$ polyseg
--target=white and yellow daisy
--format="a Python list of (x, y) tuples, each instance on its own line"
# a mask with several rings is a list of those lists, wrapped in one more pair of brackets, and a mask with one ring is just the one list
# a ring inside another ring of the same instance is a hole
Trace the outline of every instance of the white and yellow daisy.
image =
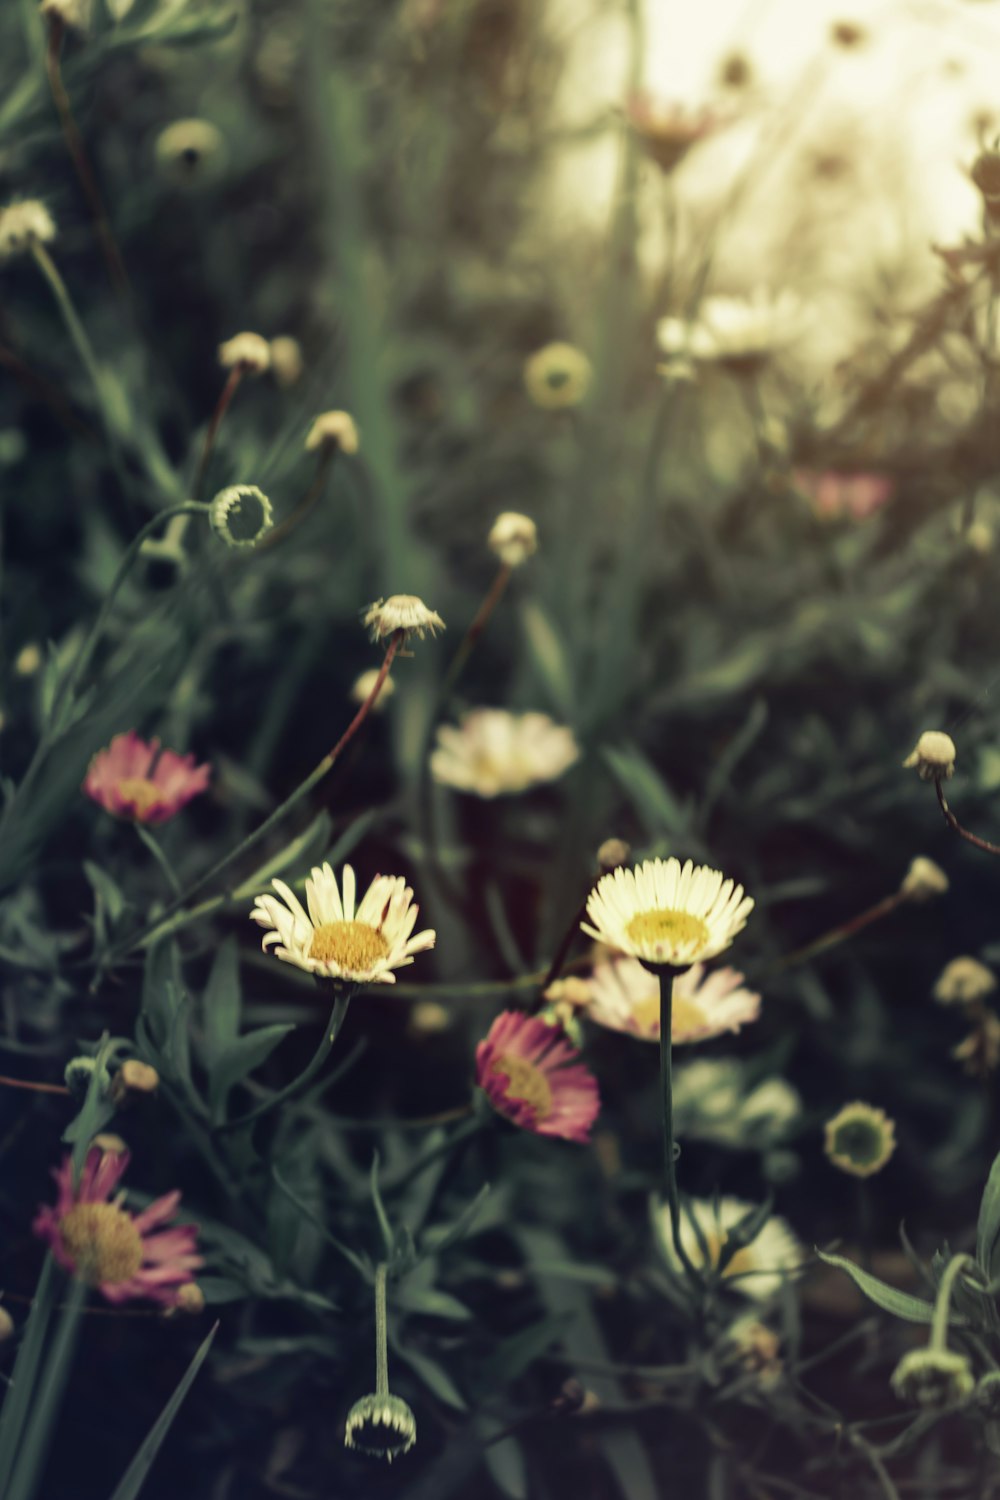
[(580, 750), (570, 728), (556, 724), (548, 715), (536, 712), (517, 714), (504, 710), (483, 708), (464, 714), (459, 727), (443, 724), (437, 731), (437, 746), (430, 758), (431, 773), (435, 781), (482, 798), (520, 793), (533, 786), (560, 778), (579, 757)]
[(723, 952), (746, 923), (755, 903), (744, 895), (744, 888), (713, 869), (671, 859), (655, 859), (631, 868), (619, 868), (601, 877), (587, 902), (588, 921), (580, 925), (588, 935), (618, 951), (655, 966), (685, 967)]
[[(756, 1301), (767, 1301), (780, 1290), (785, 1281), (799, 1272), (805, 1259), (804, 1249), (787, 1223), (778, 1216), (767, 1219), (755, 1239), (732, 1255), (722, 1272), (722, 1279), (727, 1286)], [(731, 1232), (756, 1206), (735, 1197), (724, 1197), (714, 1202), (703, 1200), (687, 1200), (682, 1208), (680, 1237), (688, 1258), (696, 1268), (716, 1267)], [(653, 1211), (654, 1234), (661, 1253), (672, 1269), (679, 1270), (683, 1267), (673, 1244), (669, 1210), (666, 1204), (656, 1204)]]
[(262, 949), (273, 948), (276, 957), (317, 975), (355, 984), (395, 983), (394, 970), (412, 963), (414, 954), (434, 947), (436, 934), (432, 929), (413, 934), (419, 910), (403, 877), (377, 876), (356, 907), (356, 881), (352, 866), (344, 865), (341, 890), (330, 864), (314, 868), (305, 884), (307, 911), (286, 883), (276, 878), (271, 882), (281, 899), (266, 893), (258, 897), (250, 918), (266, 929)]
[(406, 632), (407, 638), (413, 633), (423, 640), (426, 631), (433, 635), (446, 627), (439, 614), (427, 607), (419, 597), (400, 594), (376, 602), (369, 606), (363, 615), (363, 624), (370, 629), (372, 641), (378, 642), (400, 631)]
[[(759, 1017), (761, 997), (743, 986), (743, 974), (732, 968), (720, 968), (708, 974), (700, 963), (674, 979), (671, 1026), (673, 1045), (697, 1042), (738, 1030)], [(660, 1040), (659, 979), (634, 958), (619, 955), (595, 965), (589, 980), (589, 994), (585, 1014), (595, 1023), (651, 1042)]]

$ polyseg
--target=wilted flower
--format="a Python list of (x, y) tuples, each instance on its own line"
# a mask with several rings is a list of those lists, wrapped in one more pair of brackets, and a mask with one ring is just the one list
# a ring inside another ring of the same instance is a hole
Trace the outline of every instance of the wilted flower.
[(270, 500), (257, 486), (242, 484), (229, 486), (218, 492), (210, 503), (209, 522), (214, 532), (229, 546), (235, 548), (253, 548), (273, 527), (273, 510)]
[(981, 1000), (997, 989), (997, 980), (992, 970), (972, 956), (964, 955), (951, 960), (940, 973), (933, 987), (934, 998), (941, 1004), (970, 1004)]
[(438, 630), (446, 629), (441, 616), (430, 609), (416, 596), (399, 594), (376, 602), (368, 607), (363, 616), (363, 624), (370, 629), (372, 641), (378, 642), (400, 631), (405, 632), (407, 640), (413, 633), (423, 640), (426, 631), (434, 636)]
[(773, 294), (758, 288), (750, 297), (712, 296), (704, 298), (694, 320), (667, 316), (658, 323), (657, 335), (661, 349), (669, 357), (688, 357), (702, 361), (723, 363), (738, 369), (751, 367), (789, 343), (800, 333), (803, 323), (803, 308), (799, 299), (789, 288)]
[(832, 520), (847, 517), (856, 521), (866, 519), (884, 506), (893, 496), (896, 486), (894, 479), (887, 475), (870, 472), (813, 471), (798, 468), (793, 474), (794, 483), (808, 498), (817, 517), (823, 520)]
[(83, 786), (85, 793), (115, 816), (147, 824), (159, 824), (173, 817), (193, 798), (206, 790), (211, 774), (210, 764), (196, 765), (194, 755), (180, 755), (170, 750), (160, 750), (159, 741), (144, 742), (133, 730), (113, 738), (108, 748), (97, 753), (91, 761)]
[(279, 385), (286, 387), (296, 384), (303, 374), (304, 362), (301, 346), (298, 340), (288, 335), (280, 335), (270, 340), (271, 369)]
[(920, 736), (915, 748), (903, 762), (904, 768), (916, 768), (922, 780), (937, 781), (951, 777), (954, 773), (957, 752), (953, 739), (942, 731), (925, 731)]
[(668, 861), (657, 858), (630, 869), (619, 868), (601, 877), (586, 903), (589, 921), (581, 924), (585, 933), (614, 949), (654, 965), (684, 967), (722, 952), (745, 925), (754, 903), (732, 879), (726, 880), (720, 872), (671, 857)]
[[(674, 978), (671, 1020), (672, 1042), (678, 1046), (736, 1031), (759, 1017), (761, 996), (743, 987), (743, 974), (729, 967), (706, 974), (704, 965), (699, 963)], [(597, 963), (590, 977), (586, 1017), (599, 1024), (650, 1041), (660, 1040), (659, 979), (634, 958), (619, 956)]]
[(497, 516), (488, 536), (488, 545), (504, 565), (511, 568), (519, 567), (537, 551), (537, 526), (529, 516), (514, 512), (504, 512)]
[(345, 1431), (345, 1446), (376, 1457), (383, 1457), (389, 1462), (410, 1450), (416, 1442), (416, 1425), (413, 1413), (405, 1401), (392, 1394), (379, 1395), (371, 1393), (354, 1404), (347, 1416)]
[(581, 753), (570, 728), (556, 724), (547, 714), (532, 712), (517, 715), (501, 709), (479, 709), (463, 714), (459, 728), (444, 724), (437, 729), (437, 747), (430, 756), (430, 771), (437, 782), (483, 798), (519, 793), (535, 785), (559, 779), (576, 761)]
[(246, 374), (257, 374), (265, 372), (270, 368), (271, 352), (269, 341), (255, 332), (241, 332), (220, 345), (218, 351), (219, 363), (226, 369), (239, 369)]
[(930, 1409), (940, 1409), (962, 1402), (972, 1394), (976, 1384), (968, 1358), (964, 1355), (945, 1348), (926, 1347), (907, 1352), (899, 1362), (891, 1378), (892, 1391), (902, 1400), (909, 1401)]
[(78, 1187), (74, 1188), (71, 1156), (67, 1155), (53, 1174), (59, 1190), (56, 1205), (41, 1208), (33, 1224), (33, 1232), (47, 1243), (60, 1266), (97, 1289), (113, 1304), (144, 1296), (165, 1306), (175, 1306), (182, 1288), (203, 1261), (196, 1251), (197, 1227), (190, 1225), (164, 1227), (173, 1216), (181, 1198), (176, 1190), (160, 1198), (136, 1216), (121, 1207), (122, 1195), (109, 1203), (128, 1165), (129, 1154), (111, 1154), (89, 1149)]
[(910, 900), (921, 902), (938, 895), (945, 894), (949, 888), (949, 880), (944, 871), (932, 860), (923, 856), (917, 856), (913, 860), (900, 887), (901, 893)]
[(498, 1016), (476, 1050), (477, 1082), (495, 1110), (520, 1127), (542, 1135), (556, 1136), (582, 1143), (586, 1142), (601, 1105), (596, 1080), (586, 1067), (578, 1063), (579, 1052), (569, 1045), (559, 1029), (538, 1018), (507, 1010)]
[[(768, 1218), (752, 1242), (737, 1249), (722, 1271), (722, 1280), (734, 1290), (755, 1300), (766, 1301), (778, 1292), (786, 1280), (801, 1269), (804, 1259), (803, 1248), (790, 1228), (781, 1217)], [(733, 1197), (724, 1197), (715, 1201), (686, 1200), (681, 1218), (680, 1238), (689, 1260), (696, 1268), (717, 1268), (724, 1249), (739, 1224), (754, 1211), (755, 1205)], [(674, 1246), (669, 1211), (665, 1204), (654, 1208), (653, 1222), (656, 1239), (661, 1252), (671, 1267), (680, 1271), (682, 1263)], [(707, 1258), (701, 1242), (707, 1247)]]
[(592, 368), (588, 357), (573, 345), (563, 342), (554, 342), (541, 348), (528, 358), (524, 367), (524, 381), (529, 396), (537, 406), (547, 409), (558, 409), (576, 406), (583, 400), (590, 386)]
[(644, 92), (632, 95), (625, 109), (628, 123), (640, 139), (649, 156), (664, 173), (672, 173), (693, 147), (717, 131), (723, 122), (712, 111), (705, 109), (693, 114), (677, 104), (667, 104)]
[(884, 1111), (861, 1101), (854, 1101), (844, 1106), (825, 1126), (824, 1150), (831, 1162), (841, 1170), (851, 1175), (864, 1178), (874, 1175), (886, 1165), (895, 1150), (895, 1124)]
[(163, 129), (157, 137), (155, 145), (156, 160), (161, 173), (175, 185), (186, 187), (200, 185), (218, 176), (225, 163), (226, 153), (224, 138), (215, 125), (203, 118), (179, 119)]
[[(350, 696), (353, 701), (364, 704), (368, 700), (380, 675), (380, 670), (374, 668), (361, 673), (351, 688)], [(395, 683), (388, 674), (383, 681), (377, 697), (372, 705), (373, 711), (382, 711), (395, 690)]]
[(6, 259), (29, 250), (33, 245), (50, 243), (56, 236), (56, 228), (53, 218), (44, 204), (38, 200), (22, 200), (8, 205), (0, 210), (0, 260)]
[(250, 918), (268, 930), (261, 945), (265, 951), (272, 947), (277, 958), (320, 976), (354, 984), (395, 983), (394, 970), (412, 963), (414, 954), (434, 947), (435, 932), (427, 929), (412, 936), (419, 910), (403, 877), (376, 876), (360, 903), (356, 906), (356, 879), (351, 865), (345, 865), (342, 872), (343, 894), (330, 864), (313, 868), (305, 886), (308, 913), (289, 886), (279, 879), (271, 881), (282, 900), (268, 894), (258, 896)]
[[(358, 452), (360, 444), (358, 430), (351, 415), (345, 411), (332, 410), (315, 417), (306, 439), (306, 450), (310, 451), (330, 447), (351, 455)], [(395, 596), (407, 598), (413, 596)]]

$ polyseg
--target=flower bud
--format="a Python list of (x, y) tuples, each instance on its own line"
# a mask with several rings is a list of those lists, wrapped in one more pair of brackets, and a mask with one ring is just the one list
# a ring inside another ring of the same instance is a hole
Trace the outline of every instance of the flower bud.
[(535, 522), (527, 516), (517, 512), (504, 512), (497, 516), (488, 536), (488, 546), (505, 566), (512, 568), (519, 567), (537, 551), (537, 528)]
[(409, 1451), (416, 1443), (416, 1424), (412, 1411), (402, 1399), (391, 1394), (371, 1394), (360, 1399), (348, 1413), (345, 1430), (345, 1445), (388, 1461)]
[(283, 335), (272, 339), (270, 344), (271, 368), (279, 385), (287, 388), (297, 383), (304, 371), (304, 361), (300, 344), (294, 337)]
[[(81, 1055), (69, 1060), (64, 1071), (64, 1081), (74, 1099), (80, 1100), (86, 1095), (97, 1066), (96, 1058)], [(110, 1083), (110, 1076), (106, 1067), (102, 1069), (100, 1088), (101, 1095), (106, 1094)]]
[(241, 332), (219, 346), (218, 353), (219, 362), (224, 368), (233, 369), (239, 368), (244, 374), (258, 374), (268, 371), (271, 361), (271, 350), (269, 342), (260, 335), (252, 332)]
[(0, 1344), (7, 1341), (13, 1334), (15, 1330), (14, 1322), (6, 1308), (0, 1305)]
[[(372, 668), (360, 674), (351, 688), (350, 698), (357, 703), (365, 703), (373, 691), (380, 672), (378, 668)], [(390, 675), (386, 676), (372, 707), (373, 712), (382, 712), (395, 690), (395, 684)]]
[(121, 1066), (115, 1076), (112, 1085), (112, 1096), (118, 1104), (124, 1102), (127, 1098), (153, 1094), (158, 1090), (160, 1080), (157, 1070), (151, 1066), (137, 1059), (127, 1059)]
[(628, 843), (618, 838), (609, 838), (602, 843), (597, 852), (597, 863), (602, 873), (607, 873), (621, 866), (627, 866), (631, 859), (631, 849)]
[(48, 209), (39, 200), (24, 200), (8, 205), (0, 211), (0, 261), (28, 251), (34, 245), (41, 245), (52, 241), (56, 234), (56, 226)]
[(916, 768), (921, 778), (926, 781), (938, 781), (949, 778), (954, 774), (957, 751), (953, 739), (944, 732), (931, 730), (922, 733), (913, 751), (903, 762), (904, 768)]
[(110, 1132), (104, 1132), (95, 1136), (90, 1145), (99, 1149), (105, 1154), (118, 1155), (125, 1155), (128, 1150), (127, 1144), (121, 1136)]
[(926, 857), (919, 856), (914, 858), (900, 887), (901, 894), (912, 901), (921, 902), (947, 892), (949, 888), (949, 880), (943, 870), (932, 860)]
[(451, 1025), (452, 1016), (446, 1007), (435, 1001), (425, 1000), (417, 1003), (410, 1009), (409, 1027), (411, 1031), (420, 1035), (430, 1035), (442, 1032)]
[(861, 1178), (872, 1176), (885, 1166), (895, 1150), (895, 1124), (883, 1111), (861, 1101), (855, 1101), (844, 1106), (825, 1126), (824, 1150), (832, 1164), (848, 1174)]
[(997, 980), (992, 970), (972, 956), (964, 955), (951, 960), (945, 967), (934, 984), (933, 993), (935, 1000), (944, 1005), (955, 1004), (966, 1005), (983, 999), (997, 989)]
[(306, 451), (314, 451), (320, 449), (337, 449), (352, 456), (359, 451), (360, 441), (356, 423), (347, 411), (331, 410), (316, 417), (306, 439)]
[(892, 1389), (899, 1399), (912, 1402), (928, 1409), (939, 1410), (963, 1401), (973, 1392), (976, 1384), (969, 1361), (965, 1355), (950, 1350), (927, 1347), (909, 1352), (900, 1360), (891, 1378)]
[(209, 521), (213, 530), (228, 546), (236, 548), (251, 548), (258, 544), (273, 526), (273, 509), (269, 500), (258, 487), (250, 485), (234, 485), (221, 490), (210, 503)]
[(545, 409), (557, 409), (577, 406), (584, 398), (591, 383), (592, 369), (589, 359), (580, 350), (565, 342), (554, 342), (536, 351), (526, 362), (524, 368), (524, 381), (529, 396), (536, 405)]
[(204, 119), (191, 118), (178, 120), (164, 128), (157, 137), (154, 150), (158, 168), (163, 176), (174, 185), (187, 188), (199, 186), (218, 176), (225, 164), (226, 148), (224, 139), (215, 125)]
[(175, 1307), (179, 1312), (189, 1315), (198, 1315), (205, 1309), (205, 1297), (200, 1287), (194, 1281), (183, 1284), (178, 1289)]

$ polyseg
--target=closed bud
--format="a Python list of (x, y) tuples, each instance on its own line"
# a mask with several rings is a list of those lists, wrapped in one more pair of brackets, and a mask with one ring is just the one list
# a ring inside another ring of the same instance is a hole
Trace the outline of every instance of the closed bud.
[(618, 838), (609, 838), (602, 843), (597, 852), (597, 862), (600, 869), (604, 874), (619, 867), (628, 865), (631, 859), (631, 849), (628, 843)]
[(229, 546), (235, 548), (253, 548), (273, 528), (273, 509), (270, 501), (256, 485), (232, 485), (217, 493), (209, 506), (209, 522), (216, 535)]
[(916, 768), (922, 780), (937, 781), (950, 778), (954, 773), (957, 752), (953, 739), (945, 732), (929, 730), (922, 733), (914, 749), (903, 763), (904, 768)]
[(160, 1080), (157, 1070), (151, 1066), (136, 1059), (127, 1059), (120, 1067), (114, 1078), (112, 1086), (112, 1096), (119, 1104), (127, 1098), (153, 1094), (158, 1090)]

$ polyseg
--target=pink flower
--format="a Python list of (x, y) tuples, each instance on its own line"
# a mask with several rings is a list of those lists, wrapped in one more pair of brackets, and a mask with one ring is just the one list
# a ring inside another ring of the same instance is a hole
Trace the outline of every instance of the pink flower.
[(494, 1021), (487, 1036), (477, 1047), (477, 1081), (494, 1109), (516, 1125), (542, 1135), (555, 1136), (585, 1143), (600, 1107), (597, 1082), (584, 1065), (574, 1065), (579, 1053), (568, 1044), (562, 1031), (540, 1019), (515, 1011), (505, 1011)]
[[(744, 974), (728, 966), (707, 972), (700, 962), (674, 978), (671, 1020), (672, 1041), (675, 1046), (700, 1041), (738, 1030), (760, 1016), (761, 995), (744, 988)], [(633, 957), (617, 956), (597, 964), (587, 982), (589, 990), (584, 1013), (597, 1024), (650, 1041), (659, 1041), (659, 979)]]
[(890, 501), (896, 487), (895, 482), (889, 475), (867, 472), (812, 471), (798, 468), (793, 475), (796, 486), (810, 499), (815, 514), (821, 519), (837, 519), (847, 516), (854, 520), (864, 520)]
[(145, 742), (133, 731), (113, 737), (109, 747), (97, 753), (91, 761), (83, 786), (83, 791), (113, 815), (143, 823), (159, 824), (174, 816), (194, 797), (206, 789), (212, 771), (208, 763), (197, 766), (193, 755), (180, 755), (170, 750), (160, 751), (159, 741)]
[(108, 1202), (128, 1166), (129, 1154), (89, 1149), (78, 1187), (74, 1190), (71, 1155), (67, 1155), (53, 1174), (59, 1190), (56, 1205), (41, 1207), (33, 1223), (33, 1232), (48, 1244), (56, 1261), (66, 1270), (96, 1289), (111, 1303), (119, 1303), (143, 1296), (170, 1308), (179, 1302), (181, 1289), (193, 1282), (193, 1271), (204, 1263), (196, 1251), (197, 1228), (192, 1224), (163, 1228), (178, 1206), (181, 1194), (175, 1191), (160, 1198), (136, 1216), (121, 1207), (124, 1193)]
[(626, 116), (629, 124), (642, 141), (652, 160), (666, 173), (672, 172), (693, 147), (729, 122), (706, 109), (690, 114), (682, 106), (662, 101), (643, 91), (631, 95), (626, 105)]

